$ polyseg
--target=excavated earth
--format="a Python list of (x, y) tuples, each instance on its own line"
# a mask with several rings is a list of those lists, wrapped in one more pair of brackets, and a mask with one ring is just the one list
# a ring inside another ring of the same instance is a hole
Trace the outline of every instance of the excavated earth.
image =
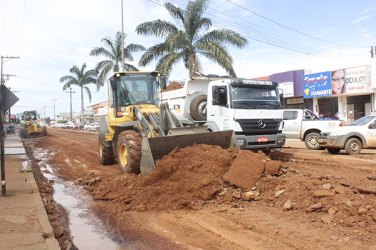
[(200, 144), (185, 148), (177, 148), (157, 162), (156, 170), (149, 176), (145, 176), (122, 173), (117, 165), (103, 166), (99, 163), (97, 143), (99, 134), (69, 130), (50, 129), (47, 137), (23, 140), (29, 155), (32, 160), (35, 176), (52, 225), (63, 249), (75, 249), (69, 230), (69, 219), (66, 212), (52, 199), (53, 187), (42, 175), (38, 166), (39, 159), (32, 153), (38, 149), (47, 149), (49, 153), (48, 162), (60, 178), (71, 181), (89, 191), (94, 199), (91, 209), (102, 218), (110, 218), (110, 227), (120, 232), (126, 240), (136, 249), (266, 249), (271, 248), (298, 249), (376, 249), (376, 151), (364, 150), (360, 156), (350, 156), (345, 154), (331, 155), (324, 150), (313, 151), (303, 148), (285, 148), (280, 152), (272, 151), (268, 157), (261, 152), (239, 151), (234, 148), (224, 149), (219, 147)]

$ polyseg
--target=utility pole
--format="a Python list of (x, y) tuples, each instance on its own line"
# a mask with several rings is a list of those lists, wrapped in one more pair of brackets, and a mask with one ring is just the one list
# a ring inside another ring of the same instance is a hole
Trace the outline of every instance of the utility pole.
[(53, 112), (54, 116), (54, 121), (56, 122), (55, 108), (55, 101), (58, 99), (52, 99), (54, 106), (53, 104), (54, 110), (54, 114)]
[(0, 90), (0, 147), (1, 177), (2, 195), (6, 197), (6, 190), (5, 169), (5, 149), (3, 132), (4, 130), (4, 118), (5, 112), (4, 108), (5, 100), (5, 95), (3, 91), (5, 81), (3, 77), (3, 64), (8, 61), (13, 59), (17, 59), (20, 57), (6, 56), (1, 56), (0, 59)]
[(76, 93), (72, 91), (72, 88), (70, 88), (69, 92), (65, 92), (68, 93), (70, 93), (70, 121), (73, 121), (72, 110), (72, 93)]

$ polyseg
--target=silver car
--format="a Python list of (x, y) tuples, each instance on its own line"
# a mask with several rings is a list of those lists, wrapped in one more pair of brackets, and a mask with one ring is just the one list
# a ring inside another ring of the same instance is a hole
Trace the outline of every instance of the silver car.
[(98, 131), (100, 126), (98, 122), (93, 122), (95, 123), (91, 123), (87, 125), (84, 125), (84, 130), (89, 131)]
[(336, 128), (326, 132), (322, 132), (318, 138), (318, 142), (320, 146), (327, 149), (329, 153), (336, 154), (340, 152), (343, 148), (348, 154), (352, 155), (359, 154), (362, 148), (376, 148), (376, 115), (370, 115), (361, 118), (353, 122), (352, 124), (341, 127)]

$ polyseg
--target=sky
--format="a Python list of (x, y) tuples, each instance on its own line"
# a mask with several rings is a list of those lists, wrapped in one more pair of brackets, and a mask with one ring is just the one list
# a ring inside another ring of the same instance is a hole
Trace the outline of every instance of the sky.
[[(204, 15), (212, 20), (212, 29), (232, 29), (248, 39), (248, 45), (240, 50), (230, 45), (226, 46), (233, 59), (233, 67), (238, 77), (253, 78), (292, 70), (305, 69), (312, 73), (371, 64), (370, 46), (376, 46), (376, 2), (372, 0), (319, 0), (313, 1), (291, 0), (211, 0)], [(42, 117), (53, 117), (61, 112), (70, 112), (70, 94), (62, 89), (64, 84), (59, 81), (61, 77), (70, 74), (69, 70), (74, 65), (81, 67), (85, 62), (88, 69), (93, 69), (102, 58), (88, 55), (93, 48), (102, 46), (101, 39), (107, 37), (111, 38), (122, 29), (121, 0), (0, 0), (0, 56), (17, 58), (3, 58), (3, 74), (7, 75), (5, 84), (20, 99), (11, 109), (11, 113), (18, 113), (27, 110), (38, 110)], [(123, 23), (126, 36), (125, 44), (137, 43), (147, 48), (164, 41), (160, 38), (137, 35), (135, 29), (140, 23), (160, 19), (175, 22), (163, 6), (166, 0), (123, 0)], [(84, 93), (84, 107), (107, 100), (107, 87), (102, 87), (98, 92), (93, 84), (91, 88), (92, 100)], [(227, 75), (224, 70), (206, 58), (200, 58), (205, 74)], [(189, 73), (181, 63), (175, 66), (168, 80), (184, 81)], [(80, 88), (73, 86), (72, 101), (73, 112), (79, 112), (81, 107)], [(135, 53), (135, 62), (129, 62), (143, 71), (154, 70), (155, 62), (145, 67), (138, 67), (138, 61), (143, 53)], [(171, 4), (184, 9), (188, 1), (184, 0), (170, 0)]]

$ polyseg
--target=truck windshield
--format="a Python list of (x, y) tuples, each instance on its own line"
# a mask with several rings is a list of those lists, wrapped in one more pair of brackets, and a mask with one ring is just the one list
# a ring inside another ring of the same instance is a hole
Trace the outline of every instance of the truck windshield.
[(247, 109), (253, 108), (256, 109), (262, 108), (263, 109), (277, 109), (281, 108), (281, 106), (277, 89), (265, 86), (241, 85), (243, 86), (232, 86), (230, 91), (232, 107), (242, 109), (242, 108)]
[(117, 94), (118, 102), (119, 106), (126, 106), (136, 104), (157, 104), (158, 100), (158, 85), (155, 77), (151, 76), (139, 75), (134, 75), (136, 76), (130, 75), (132, 76), (122, 76), (120, 83), (117, 90)]

